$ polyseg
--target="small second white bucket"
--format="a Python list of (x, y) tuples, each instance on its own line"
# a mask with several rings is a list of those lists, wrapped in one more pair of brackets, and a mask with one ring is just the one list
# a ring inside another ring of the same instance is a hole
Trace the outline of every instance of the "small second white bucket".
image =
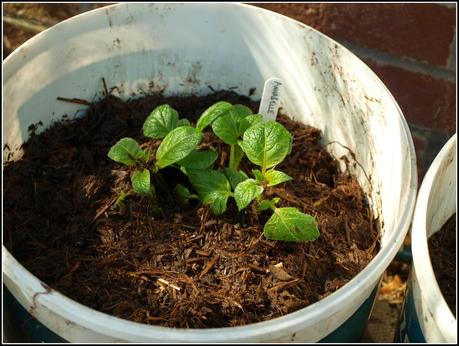
[(404, 305), (402, 312), (400, 325), (396, 337), (396, 341), (403, 342), (457, 343), (457, 321), (442, 294), (433, 269), (429, 253), (428, 240), (432, 235), (439, 231), (452, 215), (456, 213), (457, 180), (456, 173), (457, 163), (456, 159), (457, 153), (457, 147), (456, 134), (454, 134), (443, 147), (434, 160), (426, 173), (419, 191), (413, 219), (411, 235), (412, 266)]

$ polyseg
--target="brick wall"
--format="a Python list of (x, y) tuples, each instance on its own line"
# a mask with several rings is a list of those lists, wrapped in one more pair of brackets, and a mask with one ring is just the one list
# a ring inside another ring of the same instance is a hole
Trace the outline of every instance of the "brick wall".
[(257, 6), (280, 13), (313, 27), (347, 47), (363, 60), (381, 79), (391, 92), (401, 108), (409, 124), (415, 145), (418, 159), (419, 184), (427, 169), (441, 148), (456, 130), (456, 59), (455, 55), (456, 45), (456, 4), (452, 3), (369, 3), (365, 4), (327, 3), (251, 3)]

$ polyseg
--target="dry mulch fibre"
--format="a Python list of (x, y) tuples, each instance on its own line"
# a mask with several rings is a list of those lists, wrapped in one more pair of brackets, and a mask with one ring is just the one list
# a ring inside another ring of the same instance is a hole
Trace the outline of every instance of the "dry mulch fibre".
[[(180, 207), (167, 190), (185, 181), (179, 170), (167, 169), (163, 172), (168, 185), (158, 192), (162, 214), (153, 215), (145, 200), (135, 195), (127, 196), (124, 207), (116, 207), (114, 202), (122, 191), (130, 191), (130, 169), (111, 161), (107, 156), (110, 147), (122, 137), (132, 137), (145, 147), (156, 149), (160, 142), (144, 138), (141, 133), (143, 121), (156, 106), (167, 103), (193, 123), (206, 108), (220, 100), (248, 105), (255, 113), (259, 103), (231, 92), (218, 92), (207, 96), (165, 97), (160, 94), (124, 101), (110, 95), (90, 105), (85, 116), (73, 120), (63, 119), (38, 135), (31, 126), (31, 138), (23, 146), (24, 154), (21, 160), (7, 163), (4, 168), (4, 243), (17, 259), (29, 270), (52, 288), (81, 303), (100, 311), (133, 321), (170, 327), (195, 328), (236, 326), (276, 318), (314, 303), (340, 288), (356, 275), (369, 263), (379, 250), (379, 235), (377, 222), (356, 179), (347, 172), (340, 173), (337, 161), (320, 145), (321, 131), (280, 115), (278, 119), (294, 136), (293, 151), (278, 168), (293, 177), (292, 181), (270, 188), (268, 195), (282, 197), (281, 206), (295, 207), (316, 217), (321, 234), (315, 242), (291, 243), (267, 240), (261, 234), (270, 213), (256, 213), (255, 207), (238, 212), (233, 199), (228, 205), (228, 211), (222, 216), (214, 217), (207, 206), (196, 204), (186, 208)], [(227, 166), (229, 148), (209, 131), (205, 134), (202, 147), (214, 147), (220, 154), (216, 169)], [(249, 173), (251, 165), (247, 160), (241, 165)]]

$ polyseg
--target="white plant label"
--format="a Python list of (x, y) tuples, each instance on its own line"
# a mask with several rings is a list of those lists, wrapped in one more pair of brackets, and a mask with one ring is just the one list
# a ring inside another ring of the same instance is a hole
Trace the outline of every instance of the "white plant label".
[(263, 91), (259, 109), (258, 113), (262, 115), (265, 120), (276, 120), (277, 114), (279, 108), (281, 95), (283, 84), (281, 79), (273, 77), (266, 80)]

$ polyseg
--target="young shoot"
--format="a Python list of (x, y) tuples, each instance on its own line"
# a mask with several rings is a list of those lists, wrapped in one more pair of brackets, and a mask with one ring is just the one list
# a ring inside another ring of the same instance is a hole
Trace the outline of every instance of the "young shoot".
[(202, 114), (197, 123), (197, 129), (202, 131), (206, 127), (210, 125), (215, 135), (225, 143), (230, 146), (229, 169), (237, 171), (240, 162), (244, 155), (244, 154), (238, 142), (242, 137), (243, 133), (251, 126), (262, 121), (262, 116), (258, 114), (253, 114), (250, 108), (240, 104), (232, 105), (229, 103), (224, 101), (220, 101), (210, 107)]
[(277, 185), (293, 179), (285, 173), (274, 168), (283, 161), (291, 151), (293, 138), (283, 125), (273, 120), (268, 120), (257, 124), (249, 128), (244, 132), (242, 141), (238, 141), (240, 146), (250, 161), (261, 168), (261, 170), (253, 170), (254, 179), (250, 178), (238, 184), (235, 189), (234, 196), (239, 210), (244, 209), (255, 199), (258, 203), (258, 210), (271, 210), (273, 214), (264, 227), (264, 234), (267, 239), (290, 241), (308, 241), (315, 240), (319, 235), (318, 227), (314, 218), (310, 215), (302, 213), (298, 209), (290, 207), (281, 208), (275, 207), (280, 198), (274, 198), (270, 200), (263, 200), (262, 195), (266, 187)]
[[(248, 107), (241, 105), (234, 105), (221, 100), (208, 108), (197, 121), (196, 128), (192, 127), (187, 119), (179, 119), (178, 112), (166, 104), (155, 108), (147, 118), (143, 126), (143, 134), (149, 138), (162, 140), (155, 154), (145, 150), (132, 138), (121, 138), (110, 150), (108, 155), (112, 160), (135, 168), (131, 176), (131, 183), (133, 191), (155, 202), (155, 189), (151, 181), (160, 183), (165, 181), (160, 174), (161, 169), (171, 166), (181, 170), (189, 178), (190, 187), (178, 183), (172, 192), (180, 205), (187, 206), (192, 198), (210, 206), (212, 214), (219, 215), (226, 211), (229, 198), (234, 198), (239, 212), (255, 201), (259, 212), (271, 211), (272, 215), (264, 226), (263, 234), (268, 239), (288, 241), (310, 241), (316, 239), (319, 235), (317, 223), (311, 215), (305, 214), (292, 207), (276, 207), (281, 198), (267, 199), (263, 197), (266, 188), (286, 182), (293, 179), (282, 171), (274, 169), (292, 150), (292, 136), (283, 125), (273, 120), (264, 121), (261, 115), (252, 113)], [(218, 157), (218, 153), (214, 149), (200, 150), (198, 147), (203, 137), (203, 131), (207, 126), (211, 127), (216, 136), (229, 146), (230, 155), (228, 167), (218, 170), (212, 168)], [(252, 178), (238, 167), (244, 156), (260, 169), (252, 169)]]
[(147, 118), (143, 126), (143, 132), (145, 136), (154, 139), (163, 139), (156, 152), (156, 158), (152, 161), (152, 153), (141, 148), (137, 141), (128, 137), (120, 139), (116, 144), (112, 146), (107, 156), (114, 161), (135, 168), (131, 176), (131, 183), (133, 191), (147, 198), (153, 203), (155, 200), (155, 189), (151, 181), (152, 176), (158, 176), (158, 171), (163, 168), (173, 165), (186, 159), (187, 156), (195, 152), (203, 136), (201, 132), (189, 125), (189, 121), (185, 119), (179, 119), (176, 111), (168, 105), (161, 105), (154, 109)]
[[(241, 105), (232, 105), (227, 102), (218, 102), (207, 109), (198, 120), (197, 129), (202, 130), (210, 124), (213, 131), (222, 141), (230, 146), (230, 155), (229, 166), (220, 171), (212, 170), (189, 170), (189, 178), (199, 197), (204, 204), (208, 204), (214, 214), (221, 214), (226, 211), (228, 199), (231, 197), (235, 199), (239, 211), (247, 207), (255, 200), (259, 211), (270, 210), (273, 214), (264, 227), (264, 234), (267, 239), (290, 241), (304, 241), (316, 239), (319, 235), (317, 223), (313, 217), (291, 207), (281, 208), (276, 206), (280, 199), (275, 197), (271, 200), (262, 199), (266, 188), (280, 184), (293, 179), (285, 173), (274, 168), (291, 152), (293, 138), (284, 126), (274, 120), (264, 121), (261, 115), (253, 115), (249, 108)], [(239, 164), (244, 155), (254, 164), (261, 168), (252, 170), (253, 178), (249, 177), (245, 172), (238, 170)]]

